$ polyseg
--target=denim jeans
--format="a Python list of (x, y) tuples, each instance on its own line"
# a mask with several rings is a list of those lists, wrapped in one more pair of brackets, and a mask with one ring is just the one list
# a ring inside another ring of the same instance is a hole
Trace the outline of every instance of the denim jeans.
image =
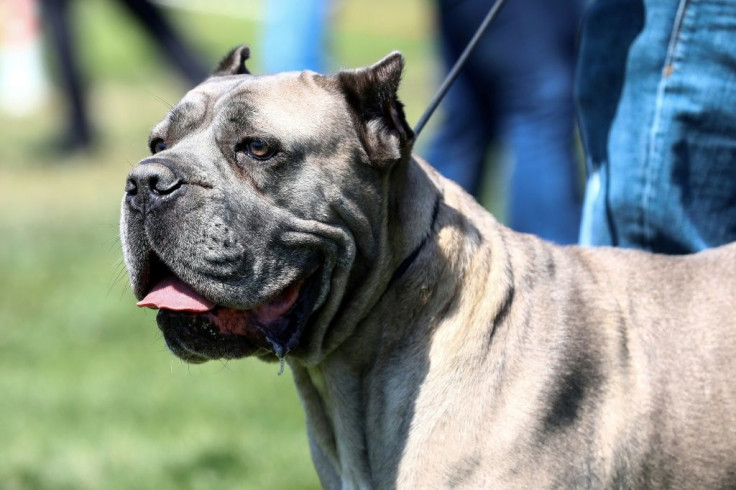
[(580, 128), (585, 148), (588, 177), (579, 242), (585, 245), (610, 245), (673, 254), (688, 253), (736, 240), (736, 2), (716, 0), (594, 0), (588, 10), (583, 28), (576, 86)]
[[(457, 182), (477, 197), (490, 148), (500, 143), (508, 147), (514, 161), (508, 193), (508, 224), (517, 231), (528, 232), (559, 243), (577, 242), (581, 203), (573, 141), (575, 112), (573, 89), (577, 27), (582, 13), (582, 2), (578, 0), (509, 0), (504, 6), (497, 19), (484, 35), (440, 107), (442, 120), (423, 156), (445, 176)], [(439, 23), (442, 54), (449, 67), (454, 63), (493, 4), (493, 0), (439, 0)]]

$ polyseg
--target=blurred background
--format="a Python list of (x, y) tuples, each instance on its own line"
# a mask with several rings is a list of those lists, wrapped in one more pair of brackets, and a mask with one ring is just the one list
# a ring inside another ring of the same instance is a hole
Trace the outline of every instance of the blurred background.
[[(21, 17), (32, 2), (0, 0), (0, 102), (0, 489), (232, 488), (305, 489), (320, 488), (308, 454), (303, 413), (289, 373), (277, 377), (278, 365), (251, 360), (190, 366), (178, 361), (167, 350), (155, 324), (155, 312), (136, 309), (122, 262), (117, 226), (125, 179), (132, 165), (147, 155), (148, 131), (188, 89), (189, 84), (124, 7), (113, 1), (75, 1), (69, 5), (78, 65), (84, 79), (89, 122), (94, 135), (88, 147), (76, 149), (63, 140), (68, 124), (68, 97), (63, 89), (55, 40), (37, 37), (43, 27), (39, 11), (34, 26), (25, 26)], [(371, 64), (392, 50), (401, 50), (408, 60), (401, 94), (413, 125), (436, 87), (435, 58), (431, 36), (431, 11), (424, 0), (340, 0), (331, 6), (327, 70)], [(261, 48), (266, 5), (259, 1), (171, 1), (157, 4), (208, 70), (236, 44), (247, 43), (252, 47), (251, 72), (261, 74), (265, 62)], [(43, 56), (34, 62), (35, 49)]]
[[(308, 453), (304, 416), (289, 373), (277, 377), (278, 366), (249, 360), (187, 366), (168, 352), (155, 324), (155, 312), (136, 308), (122, 261), (117, 225), (126, 174), (147, 152), (147, 132), (178, 101), (203, 70), (210, 70), (231, 47), (245, 42), (251, 46), (250, 70), (254, 73), (279, 70), (301, 60), (325, 72), (371, 64), (393, 50), (401, 50), (408, 61), (400, 92), (410, 124), (415, 124), (433, 94), (446, 67), (438, 46), (435, 4), (426, 0), (334, 0), (318, 15), (320, 43), (290, 60), (282, 37), (293, 32), (279, 14), (313, 4), (312, 0), (275, 0), (191, 0), (141, 1), (0, 0), (0, 489), (254, 488), (314, 489), (319, 487)], [(504, 171), (497, 168), (485, 174), (480, 199), (503, 218)], [(420, 154), (438, 125), (434, 118), (417, 143)]]

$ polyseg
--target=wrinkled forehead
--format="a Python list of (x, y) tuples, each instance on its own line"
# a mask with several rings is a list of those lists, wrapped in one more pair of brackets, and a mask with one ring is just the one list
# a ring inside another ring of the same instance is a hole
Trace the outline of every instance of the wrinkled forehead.
[(324, 81), (320, 83), (317, 75), (311, 72), (289, 72), (263, 76), (248, 75), (213, 77), (191, 90), (157, 127), (168, 132), (187, 133), (218, 124), (239, 124), (259, 132), (280, 135), (290, 135), (296, 138), (315, 135), (338, 119), (349, 122), (349, 114), (344, 99), (328, 87)]

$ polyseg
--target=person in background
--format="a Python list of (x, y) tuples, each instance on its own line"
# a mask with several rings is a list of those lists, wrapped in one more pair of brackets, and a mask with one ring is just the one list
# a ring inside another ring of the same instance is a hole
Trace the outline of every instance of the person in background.
[(264, 65), (266, 73), (275, 73), (284, 71), (309, 70), (322, 73), (329, 67), (326, 53), (327, 25), (329, 17), (330, 2), (326, 0), (267, 0), (265, 7), (265, 19), (262, 44), (264, 53)]
[(736, 240), (736, 72), (736, 2), (649, 0), (594, 0), (585, 16), (576, 89), (581, 133), (585, 148), (588, 176), (580, 238), (580, 244), (598, 246), (609, 245), (672, 254), (690, 253)]
[[(76, 50), (70, 9), (72, 0), (40, 0), (44, 23), (59, 65), (61, 84), (67, 103), (67, 128), (55, 145), (54, 150), (60, 153), (69, 153), (88, 149), (93, 143), (93, 132), (88, 113), (86, 87), (79, 64)], [(169, 22), (159, 7), (146, 0), (119, 0), (144, 28), (165, 56), (189, 83), (193, 86), (205, 79), (210, 71), (193, 55), (191, 50)]]
[(37, 0), (15, 0), (11, 2), (0, 0), (0, 109), (3, 113), (16, 117), (26, 116), (38, 110), (46, 101), (49, 90), (46, 71), (43, 62), (42, 39)]
[[(508, 224), (517, 231), (533, 233), (543, 238), (564, 244), (577, 242), (581, 207), (578, 185), (578, 166), (574, 150), (574, 121), (573, 84), (576, 59), (576, 39), (584, 0), (510, 0), (505, 3), (493, 24), (485, 33), (441, 105), (444, 117), (423, 156), (443, 174), (454, 180), (477, 197), (490, 150), (500, 142), (509, 147), (513, 160), (513, 167), (508, 195)], [(438, 0), (438, 20), (442, 54), (448, 69), (454, 64), (493, 4), (493, 0)]]

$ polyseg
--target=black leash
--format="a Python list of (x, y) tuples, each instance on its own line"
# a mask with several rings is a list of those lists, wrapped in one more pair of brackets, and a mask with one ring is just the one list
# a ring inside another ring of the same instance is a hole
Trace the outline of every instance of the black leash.
[(445, 95), (454, 81), (481, 37), (495, 17), (503, 5), (506, 0), (496, 0), (488, 13), (461, 55), (456, 62), (444, 80), (438, 91), (421, 117), (414, 128), (415, 138), (417, 137)]

